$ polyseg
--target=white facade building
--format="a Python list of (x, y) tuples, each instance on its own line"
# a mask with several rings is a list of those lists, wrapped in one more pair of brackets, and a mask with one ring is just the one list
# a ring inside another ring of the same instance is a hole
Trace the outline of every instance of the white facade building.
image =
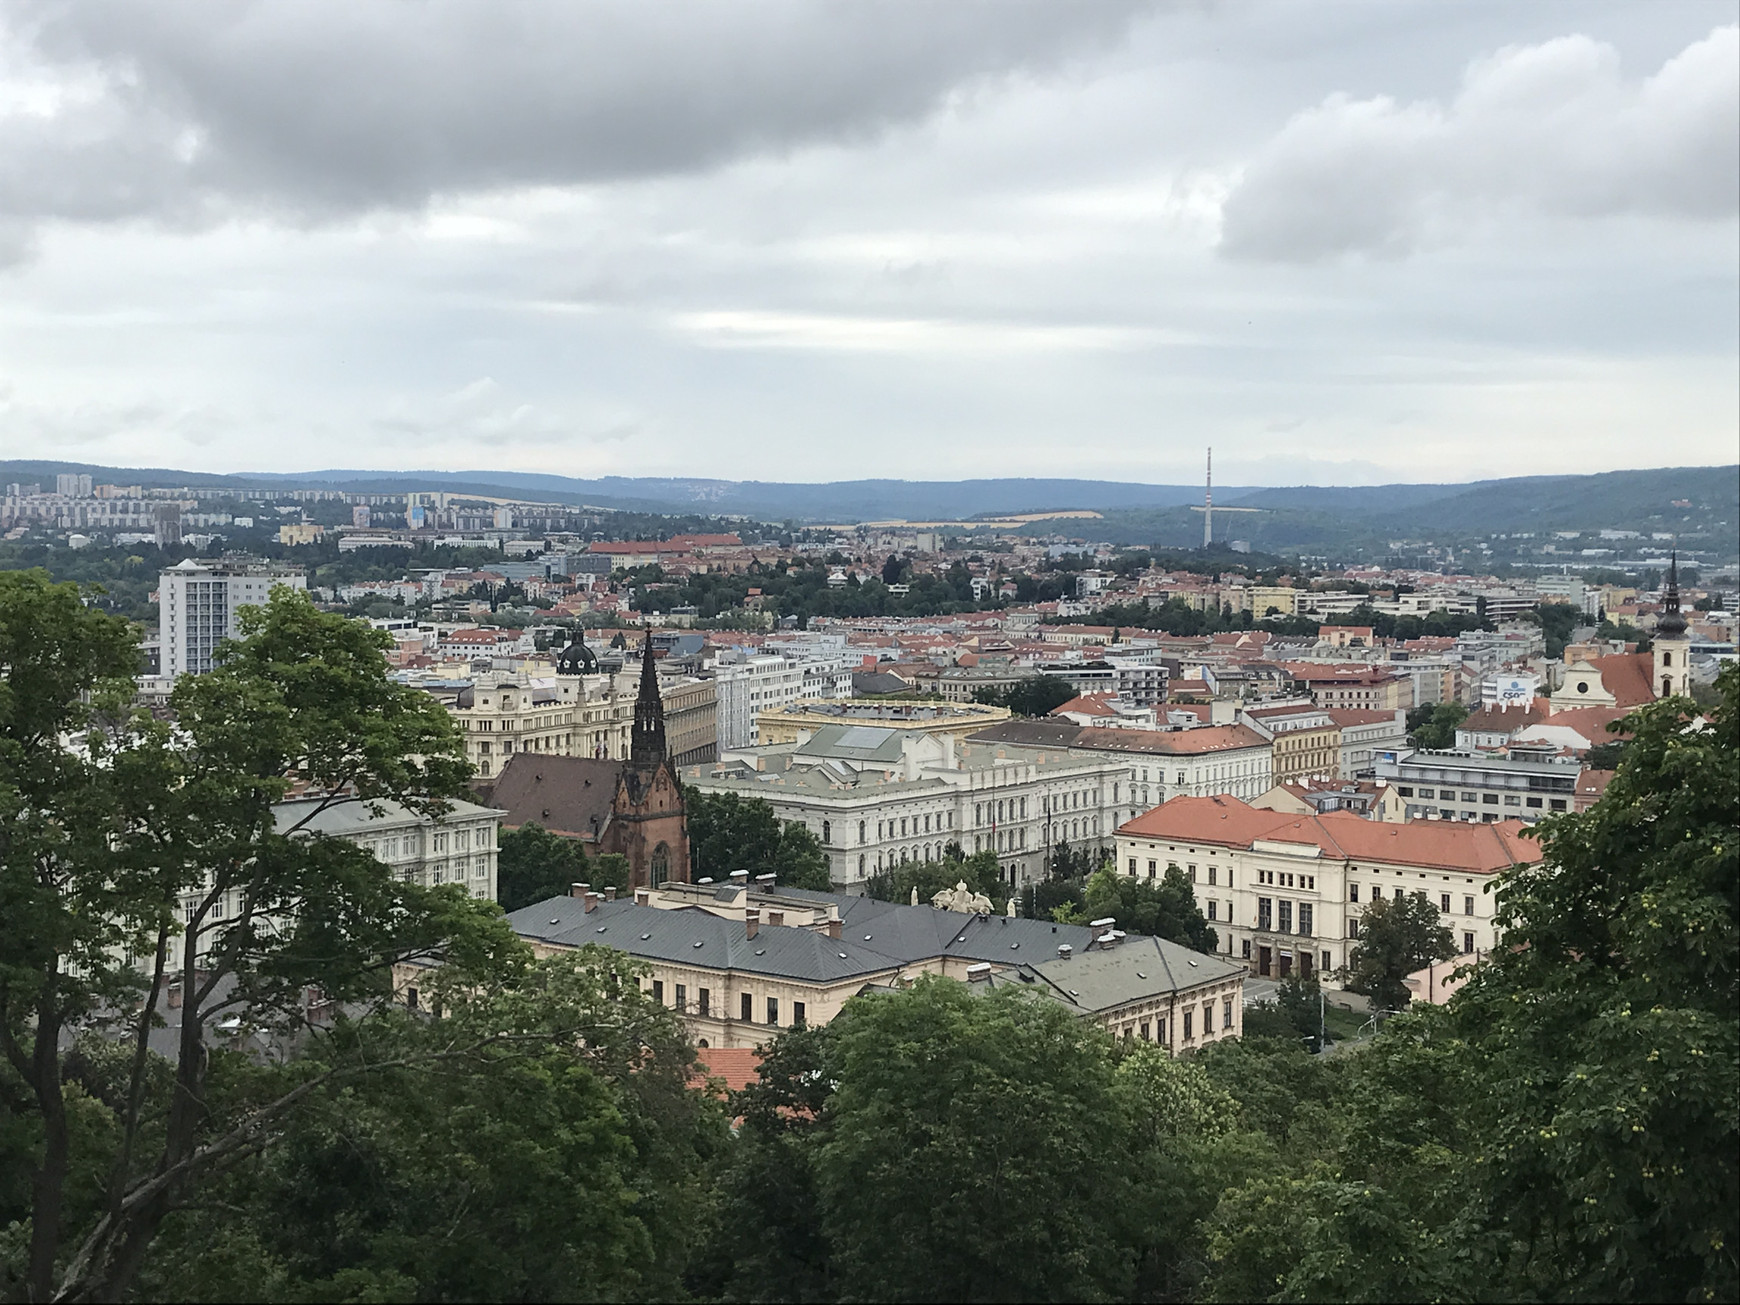
[(299, 570), (266, 563), (228, 562), (203, 562), (187, 559), (160, 574), (159, 602), (162, 648), (162, 674), (168, 677), (211, 670), (217, 644), (239, 634), (238, 614), (243, 607), (264, 605), (274, 587), (283, 585), (306, 590), (306, 576)]
[(828, 852), (832, 878), (845, 892), (862, 893), (867, 878), (905, 862), (942, 860), (950, 842), (969, 854), (994, 850), (1006, 881), (1023, 885), (1043, 875), (1046, 858), (1057, 845), (1109, 847), (1118, 822), (1132, 813), (1124, 765), (1119, 759), (1073, 756), (1059, 748), (1043, 756), (886, 727), (842, 724), (821, 727), (803, 741), (732, 750), (718, 763), (684, 769), (683, 783), (706, 792), (730, 792), (767, 801), (782, 820), (805, 824)]
[(776, 655), (756, 655), (741, 661), (720, 663), (715, 667), (718, 745), (721, 750), (745, 747), (754, 743), (754, 719), (760, 712), (784, 706), (804, 696), (805, 676), (802, 666)]

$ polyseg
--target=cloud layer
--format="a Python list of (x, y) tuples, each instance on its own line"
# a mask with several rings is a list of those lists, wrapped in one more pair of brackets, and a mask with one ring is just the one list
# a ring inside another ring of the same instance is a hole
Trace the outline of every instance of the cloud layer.
[(922, 118), (948, 98), (996, 77), (1049, 70), (1120, 38), (1140, 2), (1113, 0), (1082, 6), (1015, 0), (893, 6), (861, 0), (818, 5), (792, 0), (698, 3), (429, 0), (415, 5), (319, 0), (146, 7), (114, 0), (72, 0), (35, 16), (14, 10), (0, 64), (15, 91), (0, 103), (0, 210), (17, 218), (108, 218), (146, 214), (186, 218), (208, 209), (266, 209), (297, 217), (339, 214), (380, 206), (417, 206), (439, 193), (607, 181), (693, 169), (820, 140), (864, 138), (891, 124)]
[(1223, 208), (1222, 251), (1234, 258), (1303, 262), (1356, 251), (1393, 256), (1448, 238), (1495, 209), (1522, 208), (1557, 215), (1594, 216), (1635, 213), (1701, 218), (1732, 217), (1740, 200), (1740, 27), (1725, 26), (1692, 44), (1647, 78), (1627, 80), (1614, 47), (1581, 35), (1507, 48), (1471, 64), (1453, 103), (1399, 102), (1387, 96), (1357, 99), (1338, 93), (1297, 116), (1254, 158)]

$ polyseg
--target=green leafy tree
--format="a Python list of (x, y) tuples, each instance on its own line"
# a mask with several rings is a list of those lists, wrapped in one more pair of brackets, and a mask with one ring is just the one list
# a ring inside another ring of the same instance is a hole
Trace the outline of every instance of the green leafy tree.
[(1442, 750), (1454, 747), (1457, 727), (1467, 718), (1468, 710), (1462, 703), (1452, 701), (1414, 709), (1408, 713), (1407, 726), (1415, 747), (1431, 750)]
[(1491, 1262), (1506, 1272), (1506, 1295), (1564, 1295), (1582, 1299), (1721, 1300), (1740, 1296), (1734, 1229), (1740, 1196), (1740, 926), (1740, 841), (1735, 838), (1735, 794), (1740, 791), (1740, 669), (1730, 666), (1717, 679), (1722, 702), (1694, 729), (1689, 701), (1670, 697), (1631, 714), (1626, 757), (1599, 803), (1540, 826), (1544, 858), (1503, 878), (1496, 922), (1506, 942), (1454, 997), (1449, 1012), (1484, 1091), (1468, 1098), (1469, 1131), (1477, 1150), (1467, 1205), (1489, 1237)]
[(1347, 989), (1369, 996), (1381, 1010), (1402, 1010), (1412, 996), (1404, 980), (1432, 962), (1456, 955), (1452, 932), (1442, 924), (1439, 911), (1422, 892), (1374, 900), (1365, 907), (1359, 921), (1359, 939), (1350, 950), (1346, 974)]
[(950, 844), (942, 860), (903, 863), (873, 875), (867, 883), (866, 894), (878, 900), (908, 904), (915, 889), (921, 904), (929, 904), (936, 893), (965, 882), (971, 891), (985, 895), (997, 911), (1003, 911), (1011, 893), (1011, 887), (1002, 880), (996, 852), (988, 851), (966, 856), (960, 855), (959, 844)]
[[(676, 1015), (640, 991), (638, 967), (605, 949), (589, 948), (500, 974), (486, 984), (438, 988), (444, 1016), (436, 1021), (388, 1011), (341, 1024), (284, 1071), (291, 1074), (339, 1073), (360, 1060), (381, 1062), (369, 1076), (329, 1078), (286, 1123), (277, 1145), (229, 1174), (206, 1201), (171, 1218), (140, 1283), (149, 1298), (224, 1299), (213, 1293), (298, 1299), (538, 1300), (669, 1298), (678, 1293), (695, 1222), (704, 1212), (709, 1191), (698, 1179), (724, 1147), (724, 1118), (718, 1102), (686, 1089), (693, 1055)], [(237, 1244), (251, 1251), (253, 1279), (211, 1281), (211, 1265), (234, 1259)]]
[(554, 835), (534, 822), (500, 835), (498, 857), (498, 900), (507, 912), (551, 897), (567, 895), (575, 882), (585, 882), (596, 888), (604, 887), (627, 888), (630, 870), (628, 859), (620, 854), (603, 854), (588, 859), (579, 840)]
[(720, 880), (741, 869), (753, 876), (774, 872), (779, 884), (826, 892), (832, 887), (827, 853), (813, 832), (800, 823), (780, 821), (769, 802), (728, 792), (712, 793), (685, 788), (684, 798), (691, 853), (691, 871), (693, 878), (708, 877)]
[(1130, 1253), (1121, 1245), (1130, 1181), (1128, 1112), (1123, 1108), (1105, 1035), (1053, 1002), (1009, 988), (981, 996), (955, 981), (925, 975), (907, 992), (856, 998), (830, 1026), (832, 1094), (816, 1163), (835, 1275), (857, 1298), (894, 1301), (1085, 1300), (1122, 1297), (1131, 1282)]
[(1044, 674), (1021, 678), (1005, 689), (984, 688), (975, 691), (974, 700), (988, 705), (1008, 707), (1014, 715), (1026, 717), (1042, 717), (1077, 696), (1076, 690), (1066, 681), (1058, 677)]
[(1194, 889), (1184, 871), (1171, 864), (1159, 884), (1117, 873), (1108, 863), (1086, 879), (1083, 904), (1074, 914), (1082, 921), (1111, 916), (1128, 932), (1161, 937), (1209, 954), (1218, 947), (1218, 933), (1208, 924), (1196, 902)]
[[(173, 726), (127, 707), (137, 654), (124, 624), (83, 607), (76, 590), (30, 574), (0, 577), (0, 659), (8, 669), (0, 706), (0, 899), (8, 927), (0, 933), (0, 1049), (20, 1082), (39, 1141), (32, 1159), (31, 1235), (21, 1289), (37, 1300), (123, 1297), (165, 1218), (213, 1177), (270, 1142), (284, 1119), (314, 1090), (314, 1079), (223, 1107), (212, 1095), (208, 1032), (221, 1016), (284, 1033), (302, 1024), (311, 988), (340, 1003), (387, 999), (394, 965), (442, 956), (463, 969), (494, 964), (519, 948), (493, 904), (471, 901), (457, 885), (428, 889), (399, 880), (365, 848), (318, 831), (323, 812), (390, 799), (437, 816), (468, 774), (454, 725), (433, 699), (386, 679), (382, 632), (315, 609), (306, 596), (280, 587), (265, 607), (242, 609), (243, 641), (223, 646), (218, 670), (179, 679), (171, 700)], [(101, 1018), (131, 1051), (95, 1218), (74, 1221), (67, 1203), (78, 1090), (62, 1076), (59, 1042)], [(170, 1093), (162, 1111), (147, 1110), (151, 1030), (172, 985), (179, 1003)], [(295, 785), (311, 796), (287, 819), (276, 805)]]

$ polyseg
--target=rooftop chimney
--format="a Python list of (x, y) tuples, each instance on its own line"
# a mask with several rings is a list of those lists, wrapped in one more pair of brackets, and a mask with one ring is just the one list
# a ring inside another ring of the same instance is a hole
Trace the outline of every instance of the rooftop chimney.
[(748, 878), (748, 872), (745, 870), (738, 870), (730, 872), (729, 879), (733, 886), (747, 886)]
[(776, 875), (773, 873), (765, 873), (755, 877), (756, 885), (762, 890), (771, 892), (774, 888), (776, 883)]
[(784, 925), (784, 912), (781, 910), (769, 910), (767, 914), (767, 923), (771, 926), (778, 927)]
[(570, 888), (570, 897), (577, 899), (583, 899), (589, 890), (590, 884), (583, 882), (573, 882)]
[(634, 899), (636, 904), (642, 906), (650, 905), (650, 889), (645, 887), (641, 887), (634, 890)]
[(603, 898), (607, 901), (613, 901), (616, 899), (617, 889), (615, 886), (606, 886), (603, 890)]
[(990, 979), (992, 968), (991, 963), (981, 962), (968, 967), (966, 971), (967, 982), (971, 982)]
[(1072, 946), (1068, 944), (1060, 944), (1057, 949), (1059, 958), (1066, 960), (1070, 958), (1073, 950)]
[(746, 938), (751, 940), (757, 937), (760, 924), (760, 912), (758, 908), (746, 908), (745, 916), (746, 932)]
[(842, 935), (842, 921), (838, 919), (829, 919), (826, 926), (827, 936), (833, 939), (839, 939)]
[(582, 899), (585, 913), (591, 913), (596, 910), (601, 899), (598, 894), (589, 891), (584, 894)]

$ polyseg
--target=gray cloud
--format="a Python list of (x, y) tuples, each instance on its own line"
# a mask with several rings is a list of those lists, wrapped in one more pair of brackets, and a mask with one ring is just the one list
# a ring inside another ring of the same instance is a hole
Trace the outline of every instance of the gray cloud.
[(1576, 217), (1637, 213), (1689, 218), (1731, 217), (1740, 199), (1740, 27), (1725, 26), (1692, 44), (1647, 79), (1626, 80), (1613, 47), (1580, 35), (1509, 48), (1471, 64), (1451, 105), (1335, 95), (1296, 117), (1254, 158), (1223, 206), (1221, 251), (1236, 259), (1307, 262), (1354, 251), (1393, 256), (1452, 239), (1481, 216), (1508, 207)]
[(740, 156), (874, 134), (890, 124), (919, 119), (989, 78), (1049, 70), (1119, 39), (1143, 0), (1064, 5), (1028, 0), (904, 4), (849, 0), (824, 5), (777, 0), (728, 4), (441, 0), (413, 5), (328, 0), (151, 7), (99, 0), (75, 0), (49, 9), (14, 7), (0, 35), (0, 74), (16, 91), (0, 100), (0, 212), (23, 218), (107, 219), (141, 214), (189, 220), (215, 209), (273, 210), (308, 219), (384, 206), (415, 207), (434, 194), (529, 185), (594, 182), (698, 169)]

